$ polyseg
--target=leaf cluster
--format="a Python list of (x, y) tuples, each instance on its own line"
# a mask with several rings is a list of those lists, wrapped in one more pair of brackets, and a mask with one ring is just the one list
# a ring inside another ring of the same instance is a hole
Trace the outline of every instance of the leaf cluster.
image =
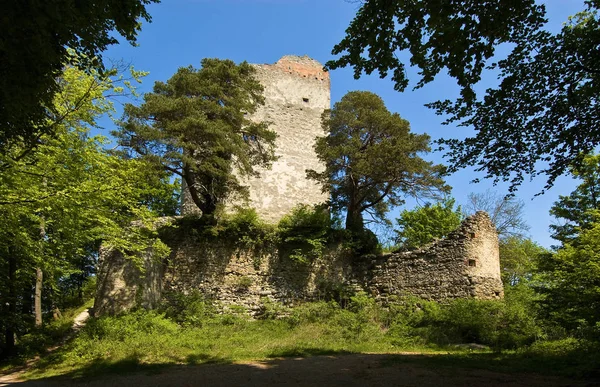
[(189, 67), (181, 68), (165, 83), (157, 81), (152, 92), (144, 94), (144, 103), (139, 107), (127, 103), (120, 130), (114, 133), (130, 156), (144, 159), (183, 179), (194, 203), (206, 214), (213, 214), (218, 204), (230, 195), (238, 194), (245, 198), (247, 190), (239, 181), (239, 177), (257, 175), (256, 166), (266, 167), (275, 159), (274, 150), (275, 132), (268, 129), (268, 123), (251, 121), (249, 117), (260, 105), (264, 104), (263, 88), (254, 77), (254, 68), (246, 62), (237, 65), (230, 60), (204, 59), (200, 69)]
[(336, 212), (346, 210), (346, 228), (358, 230), (363, 228), (363, 212), (367, 213), (375, 219), (384, 219), (389, 208), (403, 203), (402, 195), (418, 196), (434, 196), (439, 191), (447, 190), (442, 177), (446, 168), (426, 161), (419, 156), (430, 151), (428, 135), (411, 133), (409, 123), (396, 113), (390, 113), (379, 96), (369, 92), (354, 91), (347, 94), (328, 111), (323, 114), (323, 127), (328, 136), (318, 138), (314, 147), (318, 157), (325, 165), (325, 171), (307, 171), (307, 176), (321, 183), (324, 192), (330, 192), (332, 209)]
[[(335, 46), (332, 53), (341, 57), (326, 63), (329, 69), (353, 66), (355, 78), (359, 78), (362, 73), (370, 74), (377, 69), (382, 79), (391, 71), (396, 90), (404, 91), (409, 83), (406, 69), (408, 65), (418, 67), (420, 78), (416, 87), (421, 87), (430, 82), (445, 68), (461, 87), (461, 96), (469, 102), (476, 97), (472, 87), (480, 80), (487, 62), (494, 54), (497, 44), (521, 41), (529, 36), (544, 23), (544, 7), (530, 0), (516, 2), (492, 0), (478, 1), (458, 1), (450, 2), (442, 0), (411, 2), (392, 2), (385, 0), (366, 0), (347, 29), (345, 38)], [(404, 56), (397, 53), (410, 55), (410, 61), (403, 61)]]
[(421, 247), (437, 239), (445, 237), (460, 226), (462, 215), (460, 205), (455, 209), (455, 200), (450, 198), (442, 202), (438, 202), (434, 204), (428, 203), (424, 206), (411, 210), (405, 210), (400, 213), (400, 217), (396, 219), (397, 224), (401, 229), (395, 230), (397, 237), (396, 241), (399, 247), (405, 249), (411, 249)]
[(600, 27), (596, 6), (588, 2), (588, 10), (576, 15), (569, 20), (558, 34), (538, 30), (533, 36), (519, 42), (507, 58), (498, 62), (500, 85), (496, 88), (489, 88), (482, 99), (473, 104), (467, 104), (467, 100), (459, 99), (453, 103), (446, 101), (430, 104), (441, 114), (448, 114), (452, 118), (447, 122), (459, 121), (461, 126), (469, 126), (475, 129), (476, 135), (463, 140), (447, 139), (440, 142), (448, 148), (452, 171), (469, 166), (486, 173), (486, 178), (510, 182), (512, 192), (523, 182), (525, 176), (547, 175), (546, 189), (550, 188), (557, 177), (568, 172), (573, 163), (580, 164), (584, 155), (594, 150), (600, 143), (600, 138), (597, 134), (599, 118), (597, 97), (600, 90), (598, 84), (600, 72), (597, 62)]
[[(446, 138), (438, 142), (447, 152), (451, 173), (465, 167), (473, 167), (495, 182), (508, 182), (513, 193), (527, 176), (546, 175), (547, 181), (544, 190), (551, 187), (557, 177), (568, 172), (572, 163), (580, 163), (583, 155), (593, 151), (600, 143), (598, 124), (598, 79), (600, 72), (597, 59), (599, 51), (600, 30), (598, 16), (600, 4), (597, 0), (585, 0), (585, 10), (569, 18), (558, 34), (543, 30), (545, 19), (545, 7), (533, 1), (483, 0), (395, 2), (383, 0), (369, 0), (364, 2), (348, 28), (344, 39), (334, 47), (333, 53), (342, 56), (326, 64), (331, 69), (352, 66), (357, 78), (364, 72), (370, 74), (376, 69), (383, 78), (391, 71), (396, 90), (404, 91), (409, 83), (407, 66), (415, 66), (419, 71), (418, 89), (445, 71), (456, 80), (461, 90), (460, 97), (454, 101), (447, 99), (427, 104), (439, 114), (449, 117), (446, 122), (474, 128), (475, 135), (466, 139)], [(482, 98), (474, 92), (484, 70), (495, 70), (501, 85), (486, 90)], [(508, 42), (511, 53), (501, 60), (494, 58), (497, 48)]]
[(15, 141), (20, 142), (35, 143), (41, 133), (53, 133), (53, 127), (46, 122), (48, 110), (54, 105), (55, 95), (61, 90), (60, 79), (64, 64), (69, 62), (72, 57), (69, 50), (73, 50), (80, 59), (72, 64), (89, 73), (95, 70), (105, 71), (101, 53), (110, 45), (118, 43), (117, 36), (121, 36), (134, 45), (140, 25), (140, 20), (151, 21), (146, 6), (159, 0), (104, 0), (89, 2), (62, 0), (46, 2), (3, 1), (0, 5), (0, 28), (3, 32), (0, 38), (0, 148), (4, 149)]
[(308, 263), (322, 255), (330, 237), (332, 225), (329, 212), (324, 206), (317, 206), (299, 205), (293, 209), (291, 213), (283, 217), (278, 224), (277, 229), (280, 240), (280, 247), (290, 251), (289, 258), (301, 263)]
[(559, 200), (554, 203), (550, 211), (550, 215), (554, 216), (558, 222), (550, 226), (553, 238), (564, 244), (576, 244), (580, 232), (594, 226), (595, 218), (595, 210), (600, 209), (600, 155), (587, 155), (582, 159), (581, 163), (572, 167), (571, 172), (573, 176), (581, 182), (573, 192), (565, 196), (559, 196)]

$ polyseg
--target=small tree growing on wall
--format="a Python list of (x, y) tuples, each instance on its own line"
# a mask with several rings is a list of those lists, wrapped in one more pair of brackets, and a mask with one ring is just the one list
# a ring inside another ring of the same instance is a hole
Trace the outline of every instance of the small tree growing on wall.
[(392, 113), (386, 108), (382, 99), (373, 92), (355, 91), (347, 94), (335, 104), (333, 109), (324, 113), (322, 123), (323, 128), (328, 135), (317, 139), (315, 150), (319, 159), (327, 166), (323, 172), (307, 171), (308, 177), (316, 180), (322, 184), (324, 192), (330, 192), (333, 211), (346, 212), (346, 229), (360, 233), (364, 228), (364, 212), (376, 219), (383, 219), (391, 206), (399, 205), (403, 202), (402, 195), (421, 197), (434, 196), (438, 193), (449, 189), (442, 178), (446, 168), (424, 160), (419, 155), (430, 151), (428, 135), (411, 133), (409, 123), (396, 113)]
[(255, 166), (268, 166), (275, 159), (274, 152), (275, 132), (269, 130), (267, 122), (253, 122), (247, 117), (264, 104), (263, 87), (254, 77), (254, 68), (246, 62), (237, 65), (230, 60), (204, 59), (200, 70), (190, 67), (181, 68), (166, 83), (156, 82), (153, 92), (144, 95), (144, 102), (140, 107), (129, 104), (125, 105), (125, 115), (119, 131), (115, 134), (132, 156), (149, 160), (183, 179), (194, 203), (205, 214), (213, 214), (219, 203), (232, 194), (247, 195), (247, 189), (240, 184), (237, 176), (257, 175)]

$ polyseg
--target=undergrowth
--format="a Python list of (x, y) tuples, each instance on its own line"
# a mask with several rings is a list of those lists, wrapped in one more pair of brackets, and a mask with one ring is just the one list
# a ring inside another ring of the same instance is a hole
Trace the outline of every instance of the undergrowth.
[(183, 235), (192, 236), (200, 241), (225, 243), (229, 246), (253, 250), (258, 257), (262, 251), (278, 251), (282, 256), (299, 264), (307, 265), (323, 255), (328, 247), (340, 247), (349, 254), (358, 258), (366, 254), (380, 254), (381, 250), (376, 236), (369, 230), (353, 234), (346, 230), (340, 228), (331, 218), (328, 209), (322, 205), (299, 205), (294, 208), (275, 225), (262, 221), (254, 208), (237, 208), (235, 212), (227, 213), (222, 213), (217, 216), (204, 216), (200, 217), (190, 216), (179, 219), (174, 227), (167, 228), (162, 231), (161, 237), (165, 240), (174, 240)]
[[(398, 300), (387, 308), (382, 307), (364, 293), (352, 295), (344, 308), (336, 301), (323, 301), (306, 303), (293, 308), (285, 307), (271, 300), (265, 299), (260, 319), (250, 319), (241, 309), (231, 308), (228, 313), (219, 312), (212, 302), (195, 293), (177, 298), (155, 311), (138, 310), (125, 315), (91, 320), (75, 339), (56, 352), (45, 358), (27, 376), (33, 378), (69, 373), (103, 364), (97, 371), (102, 373), (104, 368), (129, 362), (133, 364), (192, 364), (212, 362), (226, 363), (243, 360), (257, 360), (291, 356), (305, 356), (319, 354), (362, 353), (393, 353), (409, 351), (452, 354), (448, 361), (469, 364), (478, 358), (494, 359), (493, 364), (514, 368), (525, 361), (535, 369), (537, 362), (539, 367), (554, 367), (556, 372), (590, 375), (599, 363), (597, 347), (587, 345), (584, 341), (567, 338), (557, 341), (543, 341), (543, 331), (532, 322), (533, 317), (522, 306), (506, 301), (459, 300), (444, 304), (412, 298)], [(490, 349), (474, 353), (456, 345), (461, 343), (476, 343), (487, 345)], [(572, 367), (551, 366), (562, 359)]]

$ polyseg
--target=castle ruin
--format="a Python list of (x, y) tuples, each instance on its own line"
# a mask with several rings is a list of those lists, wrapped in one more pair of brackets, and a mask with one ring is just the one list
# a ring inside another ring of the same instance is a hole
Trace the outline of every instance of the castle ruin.
[[(94, 309), (97, 314), (118, 313), (139, 304), (149, 307), (156, 306), (166, 292), (188, 293), (196, 290), (227, 305), (241, 305), (253, 313), (257, 311), (264, 297), (287, 304), (324, 297), (334, 288), (347, 287), (365, 291), (384, 304), (393, 298), (412, 295), (435, 300), (471, 297), (487, 299), (503, 298), (503, 290), (500, 273), (497, 233), (487, 214), (477, 213), (463, 222), (461, 227), (445, 238), (415, 251), (367, 257), (358, 263), (334, 245), (309, 265), (295, 263), (275, 248), (267, 251), (255, 251), (234, 246), (227, 241), (213, 241), (199, 240), (183, 228), (165, 240), (173, 252), (168, 258), (160, 262), (154, 260), (150, 251), (143, 257), (144, 267), (143, 271), (117, 251), (102, 250), (99, 258), (98, 284)], [(299, 204), (320, 204), (329, 198), (316, 183), (306, 178), (306, 169), (323, 170), (313, 148), (316, 136), (324, 135), (321, 125), (321, 116), (330, 106), (330, 79), (320, 63), (308, 57), (284, 56), (274, 65), (256, 65), (256, 76), (264, 86), (265, 103), (253, 117), (258, 120), (268, 121), (277, 133), (276, 152), (279, 158), (270, 169), (260, 170), (260, 177), (245, 180), (250, 192), (249, 203), (265, 221), (275, 223)], [(183, 190), (182, 214), (194, 212), (194, 204)]]

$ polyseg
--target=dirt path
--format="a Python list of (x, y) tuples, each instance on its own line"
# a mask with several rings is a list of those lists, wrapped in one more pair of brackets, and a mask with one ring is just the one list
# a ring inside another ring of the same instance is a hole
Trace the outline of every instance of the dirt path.
[(76, 332), (80, 330), (80, 329), (84, 327), (87, 321), (90, 317), (90, 312), (89, 314), (90, 309), (89, 308), (78, 314), (74, 319), (74, 321), (72, 327), (73, 331)]
[[(28, 361), (25, 365), (10, 373), (5, 375), (0, 375), (0, 387), (22, 382), (22, 376), (25, 370), (33, 366), (41, 358), (38, 356)], [(82, 312), (77, 315), (74, 319), (72, 327), (72, 332), (64, 338), (62, 343), (54, 347), (48, 348), (47, 352), (52, 352), (59, 348), (68, 340), (82, 328), (84, 327), (87, 321), (90, 317), (89, 308)]]
[(176, 366), (160, 368), (150, 368), (137, 372), (119, 375), (114, 374), (91, 378), (59, 377), (27, 382), (8, 381), (0, 386), (9, 386), (15, 384), (25, 387), (34, 386), (130, 386), (140, 387), (147, 386), (339, 386), (343, 387), (384, 386), (444, 387), (449, 386), (512, 386), (521, 387), (543, 386), (547, 387), (562, 386), (599, 386), (594, 382), (574, 381), (562, 378), (533, 374), (507, 374), (478, 369), (439, 367), (414, 362), (417, 355), (390, 355), (358, 354), (358, 355), (324, 356), (220, 365)]

